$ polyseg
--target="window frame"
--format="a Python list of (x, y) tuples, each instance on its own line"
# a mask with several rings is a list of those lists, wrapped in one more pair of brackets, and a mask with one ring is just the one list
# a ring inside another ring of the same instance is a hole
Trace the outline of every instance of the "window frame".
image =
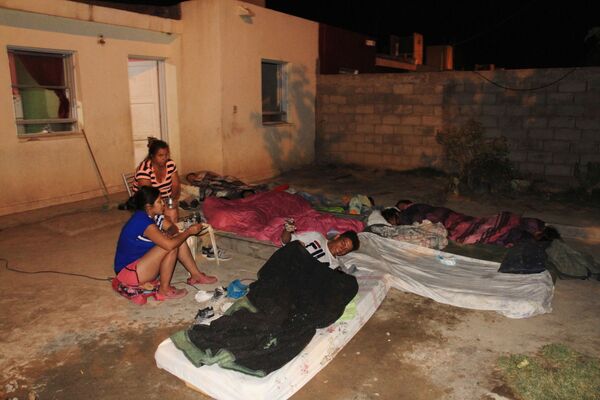
[[(10, 57), (10, 54), (22, 54), (38, 56), (49, 55), (57, 55), (61, 56), (63, 62), (64, 86), (36, 85), (23, 85), (18, 83), (18, 76), (14, 76), (16, 84), (12, 84), (12, 70), (8, 71), (11, 76), (11, 89), (26, 89), (37, 88), (53, 90), (54, 89), (63, 89), (68, 93), (70, 117), (66, 118), (27, 119), (23, 118), (18, 118), (14, 95), (13, 95), (13, 106), (15, 126), (17, 131), (17, 137), (22, 138), (53, 136), (58, 136), (68, 134), (75, 134), (79, 133), (79, 121), (77, 113), (78, 107), (75, 80), (74, 57), (76, 52), (68, 50), (63, 50), (14, 46), (7, 46), (7, 56)], [(70, 124), (71, 128), (69, 130), (53, 131), (42, 131), (33, 133), (22, 133), (18, 131), (21, 126), (34, 125), (40, 125), (42, 124), (48, 125), (55, 124)]]
[[(262, 95), (263, 84), (262, 69), (263, 64), (277, 65), (277, 74), (276, 78), (277, 82), (277, 102), (279, 105), (279, 111), (265, 111), (263, 101), (261, 101), (262, 113), (262, 124), (266, 125), (289, 124), (288, 103), (288, 67), (289, 63), (281, 60), (261, 59), (261, 100), (263, 100)], [(269, 117), (272, 116), (280, 116), (279, 120), (271, 120), (265, 121), (265, 116)]]

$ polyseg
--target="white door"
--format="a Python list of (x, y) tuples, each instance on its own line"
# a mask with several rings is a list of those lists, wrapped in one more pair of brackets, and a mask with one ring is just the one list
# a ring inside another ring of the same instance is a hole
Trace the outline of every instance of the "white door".
[(159, 85), (159, 70), (158, 65), (159, 61), (155, 60), (128, 59), (130, 105), (132, 121), (132, 130), (134, 153), (134, 169), (146, 156), (148, 151), (147, 144), (147, 138), (151, 136), (162, 139), (160, 98)]

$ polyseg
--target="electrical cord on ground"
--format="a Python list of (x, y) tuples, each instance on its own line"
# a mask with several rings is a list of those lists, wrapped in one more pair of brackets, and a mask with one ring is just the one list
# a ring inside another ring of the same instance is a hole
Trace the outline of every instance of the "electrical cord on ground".
[[(99, 281), (112, 281), (113, 277), (100, 278), (87, 275), (83, 274), (71, 273), (67, 272), (50, 270), (30, 271), (26, 271), (14, 268), (9, 266), (9, 260), (4, 258), (0, 258), (0, 262), (1, 261), (5, 263), (5, 269), (9, 271), (26, 274), (55, 274), (72, 276), (84, 278)], [(180, 282), (174, 282), (171, 284), (185, 284), (192, 287), (198, 291), (201, 289), (184, 281)], [(257, 279), (249, 278), (244, 278), (239, 281), (254, 281)]]
[(506, 90), (515, 91), (519, 91), (523, 92), (528, 91), (533, 91), (543, 89), (554, 85), (563, 80), (578, 69), (578, 67), (574, 67), (558, 79), (550, 83), (542, 85), (537, 87), (529, 88), (517, 88), (505, 86), (494, 81), (488, 78), (479, 72), (477, 71), (471, 71), (483, 79), (492, 84), (498, 87)]
[(100, 278), (87, 275), (83, 274), (72, 273), (59, 271), (50, 270), (32, 271), (26, 271), (13, 268), (9, 266), (9, 260), (4, 258), (0, 258), (0, 261), (4, 261), (6, 270), (19, 273), (28, 274), (56, 274), (72, 276), (84, 278), (99, 281), (110, 281), (113, 279), (110, 277), (104, 278)]

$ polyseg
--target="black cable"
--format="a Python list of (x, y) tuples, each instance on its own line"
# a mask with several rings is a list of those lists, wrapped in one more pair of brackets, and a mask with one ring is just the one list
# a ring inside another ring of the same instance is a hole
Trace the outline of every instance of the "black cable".
[(502, 85), (498, 83), (493, 81), (477, 71), (471, 71), (479, 76), (483, 79), (492, 84), (498, 87), (506, 90), (515, 91), (533, 91), (543, 89), (551, 86), (556, 84), (561, 81), (574, 72), (579, 68), (575, 67), (563, 75), (563, 76), (556, 80), (552, 82), (538, 87), (530, 88), (514, 88)]
[(102, 281), (111, 281), (112, 279), (111, 277), (103, 278), (93, 277), (88, 275), (82, 274), (71, 273), (58, 271), (49, 270), (33, 271), (26, 271), (13, 268), (9, 266), (9, 261), (4, 258), (0, 258), (0, 261), (5, 261), (5, 268), (10, 271), (27, 274), (36, 274), (51, 273), (56, 274), (73, 276), (85, 278), (93, 280)]

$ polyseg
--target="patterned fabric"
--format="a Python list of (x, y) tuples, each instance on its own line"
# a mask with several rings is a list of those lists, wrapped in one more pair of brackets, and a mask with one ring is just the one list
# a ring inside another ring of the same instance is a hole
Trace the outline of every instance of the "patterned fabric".
[(428, 220), (434, 223), (441, 223), (448, 230), (448, 239), (465, 244), (474, 244), (479, 243), (494, 244), (509, 247), (526, 239), (531, 239), (535, 233), (540, 232), (544, 229), (545, 223), (539, 219), (522, 217), (509, 212), (504, 212), (488, 217), (474, 217), (459, 213), (444, 207), (437, 207), (426, 204), (412, 204), (400, 212), (400, 225), (410, 225), (416, 222), (420, 223), (424, 220)]
[(112, 286), (113, 290), (122, 296), (136, 304), (141, 305), (146, 304), (147, 298), (155, 295), (160, 285), (158, 281), (149, 282), (141, 286), (130, 286), (125, 284), (121, 282), (115, 277), (112, 281)]
[(133, 188), (134, 194), (138, 190), (140, 186), (138, 183), (139, 179), (150, 180), (152, 185), (152, 186), (159, 189), (163, 198), (170, 197), (172, 194), (172, 177), (177, 172), (177, 168), (173, 160), (168, 160), (166, 164), (166, 169), (167, 171), (164, 180), (159, 182), (155, 173), (150, 159), (142, 161), (136, 170)]
[(383, 237), (405, 242), (429, 248), (438, 249), (442, 249), (448, 245), (447, 231), (441, 223), (433, 223), (425, 219), (422, 223), (415, 223), (411, 225), (388, 226), (382, 225), (373, 225), (368, 228), (369, 231)]
[(228, 199), (238, 199), (243, 197), (244, 192), (255, 193), (263, 192), (267, 190), (267, 185), (255, 185), (247, 184), (232, 176), (222, 176), (210, 171), (198, 171), (200, 172), (191, 173), (186, 176), (187, 181), (192, 185), (199, 187), (199, 200), (202, 201), (209, 197), (216, 197)]

